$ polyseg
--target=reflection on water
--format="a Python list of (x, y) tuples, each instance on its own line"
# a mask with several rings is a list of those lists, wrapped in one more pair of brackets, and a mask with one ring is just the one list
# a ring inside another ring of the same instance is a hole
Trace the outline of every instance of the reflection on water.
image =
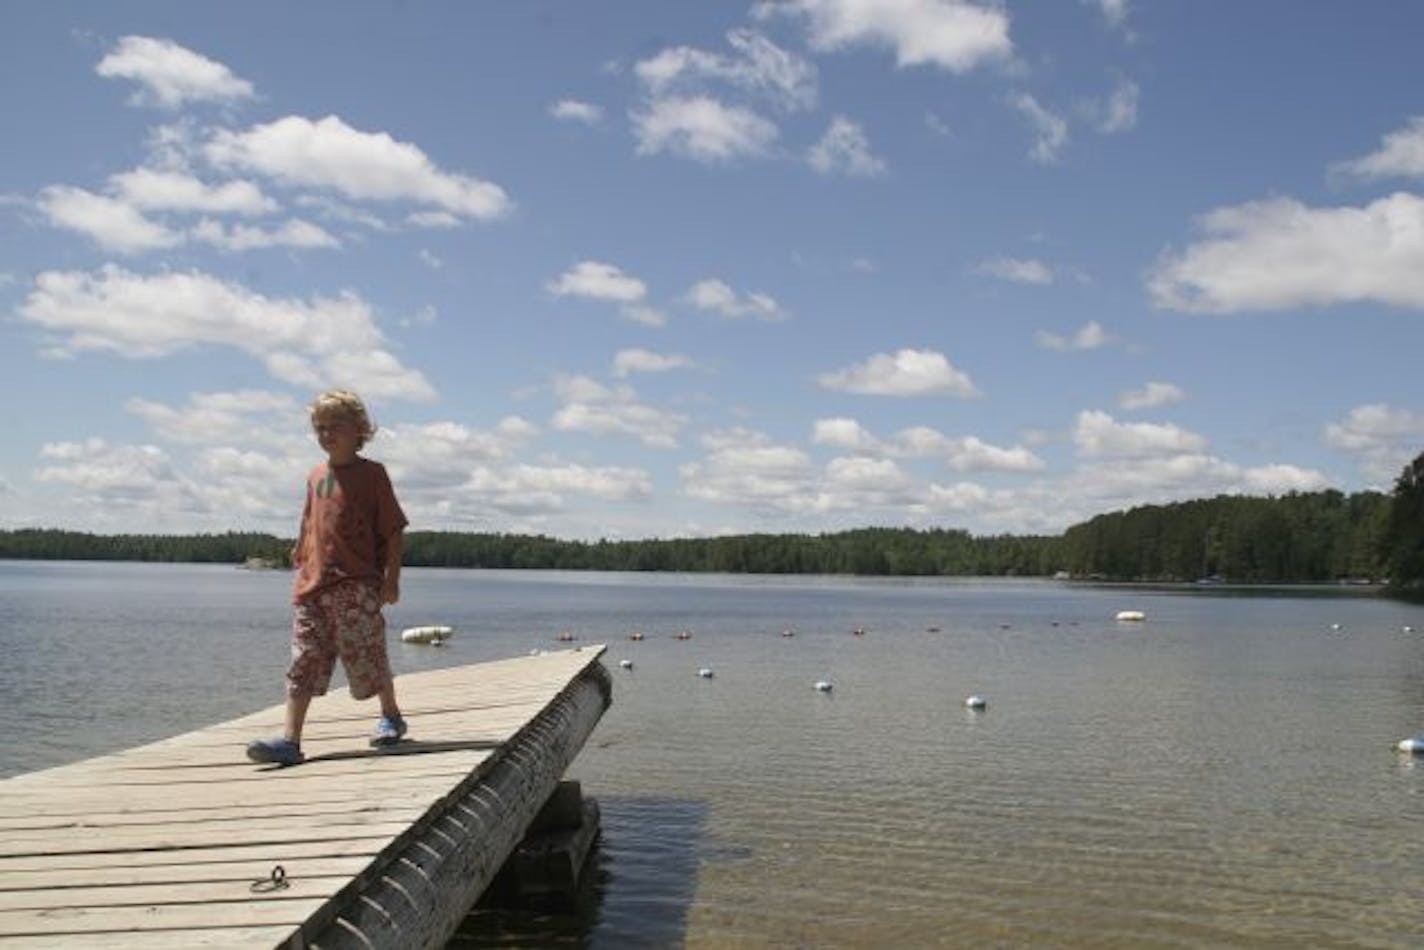
[[(481, 911), (467, 921), (455, 945), (784, 946), (1285, 947), (1424, 946), (1424, 837), (1413, 831), (1424, 802), (1424, 766), (1393, 751), (1395, 741), (1424, 730), (1424, 633), (1424, 608), (1374, 598), (1263, 596), (999, 581), (815, 579), (409, 570), (391, 627), (448, 622), (459, 632), (440, 650), (391, 642), (398, 672), (555, 649), (559, 631), (608, 645), (615, 701), (569, 773), (603, 805), (604, 831), (587, 892), (576, 906), (520, 915)], [(278, 701), (286, 653), (285, 575), (185, 566), (0, 564), (1, 729), (37, 740), (0, 745), (0, 775), (88, 755), (240, 714)], [(1125, 608), (1144, 610), (1146, 623), (1115, 623)], [(970, 693), (989, 698), (982, 715), (963, 708)]]
[(601, 796), (603, 838), (590, 854), (579, 893), (571, 900), (557, 896), (533, 901), (514, 909), (479, 906), (466, 920), (449, 944), (451, 948), (522, 946), (670, 947), (686, 942), (686, 914), (694, 898), (699, 864), (708, 858), (699, 851), (709, 810), (705, 803), (664, 798)]

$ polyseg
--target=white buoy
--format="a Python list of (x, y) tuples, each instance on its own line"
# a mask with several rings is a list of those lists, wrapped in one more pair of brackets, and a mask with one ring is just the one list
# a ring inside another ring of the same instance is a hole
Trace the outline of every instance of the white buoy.
[(964, 701), (965, 706), (972, 710), (983, 710), (987, 708), (987, 700), (983, 696), (977, 695), (972, 695)]
[(1402, 628), (1402, 633), (1412, 633), (1413, 629), (1411, 625), (1406, 624)]
[(714, 675), (712, 668), (703, 667), (698, 670), (697, 675), (702, 678), (712, 678)]
[(1341, 624), (1337, 622), (1330, 625), (1330, 629), (1333, 631), (1338, 631), (1342, 629)]
[(1126, 622), (1138, 622), (1146, 620), (1145, 612), (1138, 610), (1121, 610), (1116, 615), (1116, 620)]
[(830, 692), (833, 688), (833, 682), (826, 680), (819, 680), (814, 684), (814, 688), (818, 691), (825, 692)]
[(406, 628), (400, 633), (402, 641), (408, 643), (433, 644), (439, 644), (453, 636), (454, 628), (446, 625), (425, 625)]
[(629, 670), (633, 669), (634, 665), (632, 660), (628, 659), (624, 659), (620, 661), (620, 666), (622, 669)]
[(1402, 740), (1397, 745), (1397, 750), (1401, 752), (1413, 754), (1424, 754), (1424, 734)]

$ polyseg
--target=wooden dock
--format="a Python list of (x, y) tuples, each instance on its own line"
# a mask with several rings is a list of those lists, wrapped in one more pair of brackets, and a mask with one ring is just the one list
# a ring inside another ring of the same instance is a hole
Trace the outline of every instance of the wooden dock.
[(343, 690), (314, 701), (304, 737), (305, 764), (288, 768), (251, 764), (243, 754), (248, 739), (281, 733), (282, 706), (138, 748), (0, 781), (0, 944), (9, 947), (429, 947), (442, 945), (512, 851), (611, 701), (611, 683), (596, 646), (401, 676), (397, 683), (411, 735), (397, 747), (370, 750), (366, 739), (378, 711), (372, 701), (357, 703)]

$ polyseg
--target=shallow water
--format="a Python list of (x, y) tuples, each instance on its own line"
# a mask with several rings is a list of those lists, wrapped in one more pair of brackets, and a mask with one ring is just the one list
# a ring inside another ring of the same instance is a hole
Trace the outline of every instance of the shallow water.
[[(398, 672), (554, 649), (559, 631), (608, 645), (615, 701), (570, 772), (603, 806), (604, 834), (580, 902), (561, 912), (473, 916), (454, 945), (707, 946), (1396, 947), (1424, 945), (1424, 761), (1399, 756), (1391, 746), (1424, 726), (1424, 609), (1368, 597), (1232, 596), (1230, 590), (1168, 591), (1005, 581), (844, 579), (409, 570), (390, 627), (449, 622), (460, 631), (443, 649), (390, 644)], [(0, 745), (0, 775), (70, 761), (239, 715), (279, 701), (286, 656), (288, 575), (202, 566), (0, 562), (0, 728), (34, 741)], [(1111, 619), (1122, 608), (1144, 609), (1147, 622), (1123, 625)], [(971, 692), (989, 699), (983, 714), (963, 708)]]

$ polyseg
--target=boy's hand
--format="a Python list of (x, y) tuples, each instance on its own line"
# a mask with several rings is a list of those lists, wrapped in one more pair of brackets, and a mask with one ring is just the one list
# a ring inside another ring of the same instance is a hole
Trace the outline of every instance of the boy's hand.
[(398, 579), (387, 578), (383, 581), (381, 594), (383, 604), (388, 605), (393, 605), (398, 603), (400, 595)]

